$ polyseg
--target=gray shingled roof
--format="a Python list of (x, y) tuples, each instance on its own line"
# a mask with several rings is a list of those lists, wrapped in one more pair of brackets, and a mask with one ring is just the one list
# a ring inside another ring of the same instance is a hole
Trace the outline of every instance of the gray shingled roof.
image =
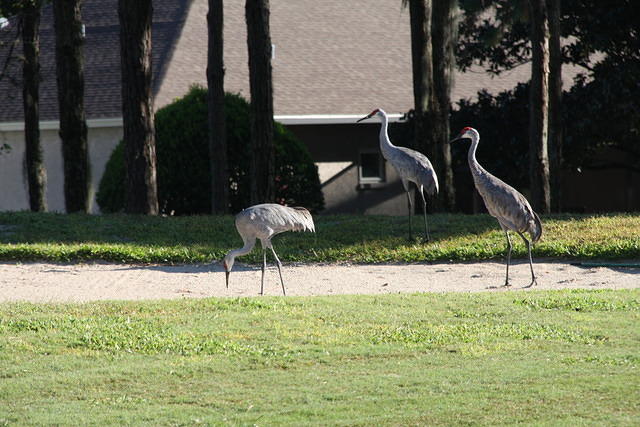
[[(85, 105), (87, 118), (106, 118), (121, 117), (120, 67), (119, 46), (119, 30), (117, 8), (117, 0), (85, 0), (82, 12), (86, 36), (84, 49), (85, 59)], [(154, 22), (152, 30), (154, 76), (155, 84), (162, 78), (164, 67), (178, 36), (186, 15), (186, 1), (164, 0), (154, 0)], [(43, 7), (40, 32), (41, 50), (40, 120), (58, 120), (57, 92), (55, 69), (55, 54), (52, 6)], [(4, 100), (0, 105), (0, 122), (23, 121), (21, 87), (21, 69), (18, 61), (14, 61), (9, 71), (10, 75), (0, 81), (0, 99)], [(15, 20), (11, 20), (12, 25), (1, 30), (0, 36), (4, 42), (11, 40), (16, 32)], [(0, 58), (6, 58), (7, 44), (0, 48)], [(14, 52), (20, 55), (23, 49), (19, 45)]]
[[(413, 106), (412, 90), (409, 17), (408, 10), (402, 10), (400, 0), (271, 0), (271, 33), (275, 51), (273, 62), (274, 96), (275, 115), (331, 115), (364, 114), (380, 106), (390, 113), (405, 112)], [(158, 107), (185, 93), (191, 83), (206, 84), (207, 29), (206, 24), (207, 0), (154, 0), (153, 50), (155, 87)], [(118, 31), (117, 0), (85, 0), (83, 14), (86, 30), (86, 109), (88, 118), (120, 117), (120, 71)], [(225, 89), (249, 97), (244, 0), (225, 1)], [(510, 88), (529, 79), (529, 66), (521, 66), (495, 79), (478, 69), (456, 74), (452, 100), (475, 97), (477, 91), (484, 88), (494, 93)], [(57, 111), (51, 7), (44, 9), (42, 24), (42, 53), (41, 120), (55, 120), (58, 116)], [(22, 120), (21, 88), (3, 78), (0, 82), (0, 97), (7, 101), (0, 103), (0, 122)], [(576, 72), (565, 67), (565, 80), (569, 81)], [(10, 27), (0, 31), (1, 38), (15, 31)], [(174, 52), (180, 37), (183, 41)], [(163, 91), (158, 94), (161, 81)]]
[[(408, 9), (402, 9), (400, 0), (270, 0), (271, 10), (270, 18), (272, 42), (276, 47), (273, 62), (274, 109), (276, 115), (343, 114), (366, 114), (378, 106), (390, 113), (404, 113), (413, 107), (409, 13)], [(226, 1), (225, 6), (225, 62), (227, 69), (225, 85), (232, 90), (248, 93), (243, 1)], [(476, 66), (466, 73), (455, 72), (452, 98), (454, 102), (462, 98), (475, 98), (478, 91), (484, 88), (493, 93), (513, 88), (519, 82), (527, 82), (530, 77), (530, 66), (524, 65), (495, 78)], [(576, 71), (565, 65), (563, 71), (567, 87)]]

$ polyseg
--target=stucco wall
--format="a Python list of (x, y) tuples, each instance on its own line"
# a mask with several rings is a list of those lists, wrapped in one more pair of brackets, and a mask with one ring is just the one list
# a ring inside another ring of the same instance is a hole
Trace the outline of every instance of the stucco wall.
[[(10, 151), (0, 153), (0, 211), (17, 211), (29, 209), (28, 188), (24, 167), (25, 159), (24, 131), (0, 131), (0, 144), (5, 143), (11, 147)], [(64, 212), (64, 184), (63, 163), (60, 140), (57, 129), (41, 129), (41, 141), (47, 177), (46, 196), (48, 211)], [(95, 127), (89, 127), (88, 134), (91, 170), (90, 203), (90, 212), (98, 214), (99, 208), (95, 200), (95, 195), (107, 161), (113, 149), (122, 137), (123, 130), (121, 126), (99, 128)]]
[(386, 182), (379, 184), (372, 184), (368, 186), (359, 186), (358, 167), (357, 162), (319, 162), (318, 166), (322, 189), (325, 201), (325, 209), (321, 212), (325, 214), (354, 213), (376, 215), (406, 215), (408, 211), (406, 197), (399, 178), (389, 163), (385, 163)]
[(360, 185), (358, 168), (359, 156), (361, 150), (378, 152), (379, 141), (378, 136), (380, 123), (324, 125), (291, 125), (287, 126), (298, 138), (306, 144), (318, 167), (320, 180), (325, 201), (325, 209), (323, 213), (329, 214), (340, 213), (355, 213), (385, 215), (405, 215), (408, 213), (406, 195), (398, 176), (390, 163), (384, 162), (384, 182), (376, 184)]

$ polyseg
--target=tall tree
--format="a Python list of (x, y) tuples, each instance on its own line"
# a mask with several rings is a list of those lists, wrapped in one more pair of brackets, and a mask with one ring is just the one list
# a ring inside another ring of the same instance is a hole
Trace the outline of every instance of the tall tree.
[(88, 152), (87, 131), (84, 106), (84, 65), (82, 48), (84, 43), (83, 28), (81, 17), (81, 6), (82, 0), (61, 0), (53, 2), (53, 9), (56, 49), (56, 67), (60, 128), (59, 134), (62, 142), (62, 150), (64, 166), (64, 183), (65, 205), (67, 212), (89, 212), (89, 194), (90, 172)]
[(245, 8), (247, 31), (251, 99), (250, 104), (250, 114), (251, 154), (250, 165), (251, 187), (250, 191), (252, 204), (266, 202), (271, 202), (275, 200), (275, 153), (273, 141), (273, 131), (274, 127), (273, 118), (272, 72), (271, 63), (272, 49), (270, 36), (269, 17), (269, 0), (246, 0)]
[(455, 209), (455, 189), (453, 183), (452, 161), (449, 140), (450, 128), (449, 119), (451, 107), (451, 92), (452, 88), (455, 62), (455, 53), (454, 49), (457, 41), (457, 19), (458, 13), (457, 0), (442, 0), (433, 2), (431, 30), (432, 34), (432, 41), (434, 98), (433, 102), (438, 104), (436, 111), (438, 115), (433, 124), (437, 142), (436, 147), (437, 154), (434, 159), (437, 172), (440, 179), (443, 204), (448, 211)]
[(549, 95), (549, 63), (550, 59), (549, 48), (549, 19), (545, 0), (530, 0), (531, 20), (531, 38), (532, 54), (530, 96), (529, 150), (530, 158), (530, 175), (531, 197), (533, 208), (540, 213), (550, 213), (551, 208), (548, 147)]
[(562, 196), (561, 192), (562, 184), (561, 174), (562, 162), (563, 131), (562, 110), (562, 93), (563, 89), (562, 72), (563, 55), (561, 44), (561, 0), (547, 0), (547, 4), (549, 19), (549, 59), (550, 63), (549, 70), (549, 114), (548, 129), (549, 161), (551, 197), (551, 209), (555, 212), (560, 212), (562, 208)]
[[(532, 60), (532, 90), (538, 91), (536, 99), (546, 105), (542, 111), (542, 104), (529, 103), (532, 110), (531, 120), (543, 121), (547, 124), (530, 122), (530, 167), (539, 169), (530, 171), (534, 207), (541, 212), (548, 212), (547, 208), (560, 209), (560, 192), (562, 133), (561, 107), (563, 94), (561, 73), (564, 56), (560, 44), (561, 33), (572, 34), (575, 29), (563, 25), (560, 8), (560, 0), (514, 0), (494, 0), (490, 2), (478, 2), (474, 0), (464, 0), (460, 3), (465, 7), (465, 25), (460, 27), (463, 34), (458, 53), (459, 66), (464, 70), (475, 60), (487, 65), (487, 71), (497, 74)], [(533, 125), (537, 127), (537, 140), (533, 142)], [(540, 86), (544, 83), (546, 90), (545, 94), (540, 93)], [(491, 13), (493, 19), (486, 19), (487, 13)], [(532, 37), (538, 37), (539, 41), (533, 41)]]
[(212, 213), (219, 214), (224, 214), (228, 212), (229, 200), (229, 187), (224, 97), (224, 77), (225, 73), (223, 55), (223, 0), (209, 0), (209, 9), (207, 17), (208, 23), (208, 48), (207, 71), (208, 93), (208, 117), (212, 204)]
[(126, 178), (125, 212), (154, 215), (158, 214), (157, 180), (156, 175), (156, 154), (152, 91), (152, 63), (151, 48), (152, 0), (118, 0), (118, 9), (120, 28), (120, 44), (124, 133), (125, 148)]
[(434, 163), (437, 157), (437, 135), (434, 131), (435, 123), (441, 112), (436, 110), (439, 104), (435, 102), (434, 87), (434, 68), (432, 50), (432, 35), (431, 30), (432, 8), (431, 0), (404, 0), (403, 5), (408, 5), (410, 14), (412, 70), (414, 105), (414, 134), (416, 149), (427, 154)]
[(39, 119), (39, 91), (40, 71), (39, 52), (40, 48), (39, 35), (41, 0), (26, 0), (22, 6), (21, 19), (24, 60), (23, 67), (23, 100), (25, 127), (26, 164), (28, 182), (30, 210), (40, 212), (47, 210), (45, 197), (46, 185), (46, 175), (40, 138)]

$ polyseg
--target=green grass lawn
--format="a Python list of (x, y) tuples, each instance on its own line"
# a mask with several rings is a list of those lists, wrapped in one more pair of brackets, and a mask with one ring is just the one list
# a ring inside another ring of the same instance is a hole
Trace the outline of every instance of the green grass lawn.
[[(82, 304), (0, 303), (0, 425), (361, 425), (533, 424), (538, 425), (640, 425), (640, 290), (635, 290), (519, 291), (466, 294), (430, 294), (369, 296), (222, 298), (137, 302), (106, 302)], [(0, 213), (0, 260), (106, 261), (152, 263), (211, 262), (241, 243), (230, 216), (166, 217)], [(283, 261), (324, 262), (405, 262), (458, 261), (503, 258), (505, 241), (494, 219), (485, 215), (431, 215), (432, 243), (407, 242), (407, 217), (316, 216), (317, 234), (284, 234), (273, 241)], [(640, 255), (640, 215), (567, 215), (543, 217), (545, 232), (534, 256), (573, 259), (638, 259)], [(525, 256), (523, 244), (516, 242), (515, 256)], [(258, 251), (242, 261), (258, 262)]]
[(325, 297), (214, 299), (76, 304), (39, 304), (13, 303), (0, 305), (0, 425), (371, 425), (531, 424), (542, 425), (640, 425), (640, 290), (579, 290), (465, 294), (433, 294)]
[[(229, 249), (243, 245), (230, 216), (153, 217), (125, 215), (82, 215), (21, 213), (0, 213), (0, 260), (40, 260), (59, 261), (98, 260), (141, 263), (187, 263), (220, 260)], [(433, 241), (427, 244), (407, 241), (408, 217), (368, 216), (315, 216), (317, 233), (286, 233), (275, 238), (274, 244), (282, 261), (321, 262), (355, 262), (360, 263), (393, 262), (463, 261), (504, 258), (506, 240), (495, 219), (487, 215), (462, 215), (436, 214), (429, 217)], [(640, 257), (640, 214), (619, 214), (615, 215), (559, 215), (543, 217), (544, 232), (542, 239), (534, 248), (534, 256), (578, 259), (631, 259)], [(514, 242), (514, 257), (525, 257), (525, 247), (516, 235)], [(259, 263), (259, 250), (242, 258), (243, 262)]]

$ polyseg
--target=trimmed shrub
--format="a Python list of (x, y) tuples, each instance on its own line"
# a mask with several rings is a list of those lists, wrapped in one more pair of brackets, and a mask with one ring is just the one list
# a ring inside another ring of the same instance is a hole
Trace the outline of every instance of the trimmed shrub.
[[(195, 86), (183, 97), (157, 111), (155, 119), (156, 127), (158, 194), (161, 212), (180, 215), (209, 213), (211, 205), (206, 89)], [(274, 141), (276, 153), (276, 195), (278, 203), (304, 206), (313, 211), (322, 210), (324, 203), (317, 170), (306, 147), (292, 133), (279, 123), (274, 124)], [(238, 212), (249, 205), (249, 105), (240, 95), (226, 94), (225, 99), (228, 154), (230, 207), (232, 212)], [(124, 207), (124, 151), (122, 141), (112, 153), (100, 184), (97, 200), (102, 212), (120, 212)]]

